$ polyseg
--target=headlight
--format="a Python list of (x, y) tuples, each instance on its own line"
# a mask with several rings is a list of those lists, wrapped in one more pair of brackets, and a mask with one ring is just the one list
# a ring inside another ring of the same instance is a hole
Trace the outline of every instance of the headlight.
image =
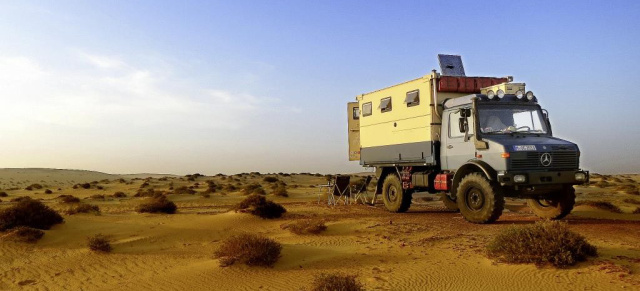
[(575, 180), (580, 181), (584, 181), (586, 180), (586, 176), (585, 173), (579, 172), (580, 173), (575, 173)]
[(518, 90), (515, 94), (518, 99), (522, 99), (524, 95), (523, 91)]
[(493, 99), (495, 96), (495, 92), (491, 90), (490, 89), (487, 93), (487, 97), (490, 99)]
[(525, 175), (515, 175), (513, 178), (514, 182), (518, 183), (522, 183), (526, 181), (526, 179)]
[(499, 98), (503, 98), (505, 94), (505, 92), (501, 89), (500, 88), (497, 92), (498, 99)]
[(526, 94), (526, 96), (527, 100), (531, 101), (532, 99), (533, 101), (534, 95), (532, 91), (528, 91)]

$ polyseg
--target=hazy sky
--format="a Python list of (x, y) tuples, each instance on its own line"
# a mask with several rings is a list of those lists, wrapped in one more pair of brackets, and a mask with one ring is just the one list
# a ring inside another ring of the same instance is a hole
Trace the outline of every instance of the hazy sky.
[(113, 173), (155, 172), (167, 173), (306, 172), (351, 172), (363, 169), (355, 162), (347, 162), (346, 103), (357, 95), (427, 74), (437, 66), (437, 53), (462, 54), (467, 75), (513, 76), (536, 93), (543, 107), (549, 110), (555, 135), (578, 143), (582, 151), (582, 167), (597, 172), (640, 172), (640, 3), (636, 1), (547, 1), (500, 2), (464, 1), (151, 1), (0, 1), (0, 140), (2, 144), (0, 167), (43, 167), (89, 169)]

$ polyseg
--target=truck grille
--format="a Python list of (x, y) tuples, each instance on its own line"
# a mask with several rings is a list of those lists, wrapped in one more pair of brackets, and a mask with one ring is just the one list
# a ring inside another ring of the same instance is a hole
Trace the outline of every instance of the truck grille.
[[(552, 151), (550, 152), (524, 152), (512, 154), (509, 163), (509, 170), (571, 170), (578, 169), (579, 165), (579, 158), (576, 151)], [(541, 161), (542, 155), (549, 153), (552, 161), (548, 166), (544, 166)]]

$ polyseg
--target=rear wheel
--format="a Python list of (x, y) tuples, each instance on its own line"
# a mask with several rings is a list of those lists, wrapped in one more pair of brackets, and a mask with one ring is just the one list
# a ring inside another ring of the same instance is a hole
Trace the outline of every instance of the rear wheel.
[(456, 200), (461, 213), (466, 220), (473, 223), (490, 223), (496, 221), (501, 215), (504, 208), (504, 197), (501, 189), (497, 184), (492, 183), (479, 173), (470, 173), (461, 180), (457, 190), (457, 195)]
[(449, 210), (456, 211), (456, 212), (459, 211), (459, 208), (457, 204), (456, 199), (455, 197), (452, 197), (450, 193), (448, 193), (444, 192), (440, 194), (441, 198), (441, 200), (444, 204), (447, 209)]
[(397, 175), (391, 174), (384, 179), (383, 186), (382, 196), (384, 204), (388, 211), (393, 212), (405, 212), (409, 209), (411, 202), (412, 197), (412, 193), (407, 190), (403, 190), (401, 182)]
[(565, 186), (562, 190), (553, 193), (547, 197), (539, 197), (527, 199), (527, 204), (534, 213), (537, 216), (544, 219), (553, 219), (551, 220), (561, 219), (568, 215), (572, 210), (575, 204), (575, 189), (571, 186)]

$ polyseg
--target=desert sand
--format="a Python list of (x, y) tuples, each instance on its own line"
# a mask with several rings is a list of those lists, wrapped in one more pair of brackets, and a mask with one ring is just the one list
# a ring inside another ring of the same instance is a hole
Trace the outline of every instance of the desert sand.
[[(599, 256), (567, 269), (521, 264), (498, 263), (487, 258), (484, 247), (501, 229), (514, 224), (531, 224), (539, 220), (527, 208), (524, 200), (508, 199), (506, 210), (496, 224), (478, 225), (466, 222), (459, 213), (447, 212), (439, 200), (416, 198), (409, 212), (401, 214), (387, 212), (382, 205), (349, 205), (327, 206), (323, 197), (318, 204), (317, 185), (327, 183), (322, 175), (298, 174), (289, 176), (273, 175), (286, 183), (289, 197), (266, 196), (285, 206), (288, 212), (282, 218), (269, 220), (228, 210), (245, 197), (239, 189), (234, 191), (219, 190), (208, 198), (197, 194), (168, 194), (169, 199), (179, 205), (177, 214), (140, 214), (133, 210), (144, 198), (132, 197), (145, 181), (149, 183), (145, 188), (168, 191), (171, 182), (174, 187), (199, 185), (195, 190), (205, 192), (207, 179), (223, 185), (232, 184), (240, 186), (255, 182), (263, 184), (269, 194), (270, 188), (261, 175), (199, 177), (193, 181), (177, 176), (154, 176), (145, 180), (137, 176), (110, 175), (96, 172), (41, 169), (0, 169), (0, 188), (9, 194), (0, 204), (3, 209), (15, 203), (10, 200), (22, 196), (30, 196), (61, 212), (70, 207), (55, 198), (62, 194), (73, 195), (100, 207), (101, 214), (64, 215), (65, 222), (45, 231), (44, 237), (35, 244), (0, 241), (0, 289), (57, 290), (308, 290), (315, 275), (325, 272), (355, 274), (368, 290), (589, 290), (640, 289), (640, 214), (631, 213), (638, 207), (628, 199), (640, 200), (640, 196), (617, 189), (619, 183), (638, 183), (640, 175), (615, 176), (623, 182), (594, 186), (601, 178), (594, 179), (591, 186), (577, 187), (578, 201), (606, 200), (620, 207), (622, 214), (584, 204), (576, 207), (566, 219), (572, 229), (598, 248)], [(280, 260), (272, 268), (250, 267), (238, 264), (222, 268), (213, 254), (223, 239), (242, 232), (262, 234), (281, 243), (283, 247)], [(329, 229), (317, 235), (295, 235), (280, 226), (305, 218), (324, 219)], [(106, 235), (112, 240), (113, 252), (105, 254), (91, 252), (87, 247), (86, 238), (99, 233)], [(90, 189), (72, 188), (74, 184), (96, 181)], [(42, 184), (45, 188), (29, 191), (23, 188), (34, 183)], [(127, 198), (108, 197), (118, 191), (126, 192)], [(98, 194), (106, 195), (105, 200), (90, 197)], [(51, 189), (53, 194), (44, 194), (45, 189)]]

